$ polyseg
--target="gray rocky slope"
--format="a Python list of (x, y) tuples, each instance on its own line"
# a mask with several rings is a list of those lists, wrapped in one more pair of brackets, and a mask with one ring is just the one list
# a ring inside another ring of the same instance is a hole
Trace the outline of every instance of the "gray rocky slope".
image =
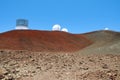
[(80, 50), (80, 54), (81, 53), (85, 54), (83, 53), (88, 54), (86, 53), (91, 54), (95, 53), (100, 54), (120, 54), (120, 33), (118, 32), (111, 31), (107, 31), (101, 30), (102, 31), (97, 31), (85, 34), (84, 35), (88, 38), (93, 41), (93, 44), (89, 46), (88, 47), (83, 49), (84, 50)]

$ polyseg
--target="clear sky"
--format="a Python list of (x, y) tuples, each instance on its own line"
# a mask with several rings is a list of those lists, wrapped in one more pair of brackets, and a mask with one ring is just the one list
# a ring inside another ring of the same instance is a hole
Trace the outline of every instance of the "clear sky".
[(15, 27), (16, 23), (16, 19), (28, 19), (29, 21), (29, 27), (30, 29), (45, 30), (51, 30), (53, 25), (56, 24), (60, 24), (62, 28), (65, 27), (72, 33), (84, 33), (99, 30), (101, 30), (107, 27), (111, 30), (120, 31), (120, 0), (0, 0), (0, 32), (4, 32), (6, 31), (13, 30)]

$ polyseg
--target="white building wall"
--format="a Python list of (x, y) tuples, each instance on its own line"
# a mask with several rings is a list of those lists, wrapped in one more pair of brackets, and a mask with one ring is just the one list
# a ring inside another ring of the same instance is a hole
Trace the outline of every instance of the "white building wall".
[(24, 26), (16, 26), (16, 29), (19, 30), (25, 30), (29, 28), (25, 26)]

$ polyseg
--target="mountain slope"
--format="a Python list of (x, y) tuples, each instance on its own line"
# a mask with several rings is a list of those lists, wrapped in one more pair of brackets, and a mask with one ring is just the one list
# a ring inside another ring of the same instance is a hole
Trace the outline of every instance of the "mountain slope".
[(118, 32), (111, 31), (107, 31), (101, 30), (102, 31), (98, 31), (82, 34), (84, 35), (89, 39), (93, 41), (94, 43), (82, 51), (80, 52), (83, 53), (120, 53), (120, 33)]
[(67, 32), (55, 31), (46, 31), (30, 30), (12, 30), (14, 31), (10, 31), (0, 34), (0, 49), (4, 49), (17, 50), (22, 50), (39, 51), (76, 51), (86, 47), (87, 46), (91, 44), (91, 41), (86, 38), (82, 35), (81, 34), (78, 38), (75, 34), (65, 33)]

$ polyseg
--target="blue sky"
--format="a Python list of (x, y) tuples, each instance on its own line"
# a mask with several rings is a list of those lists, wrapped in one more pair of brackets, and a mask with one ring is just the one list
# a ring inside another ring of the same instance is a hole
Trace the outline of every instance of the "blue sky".
[(15, 27), (16, 23), (16, 19), (28, 19), (29, 21), (29, 27), (30, 29), (45, 30), (51, 30), (53, 25), (56, 24), (60, 24), (62, 28), (65, 27), (72, 33), (84, 33), (99, 30), (101, 30), (107, 27), (111, 30), (120, 31), (120, 0), (0, 0), (0, 32), (4, 32), (6, 31), (13, 30)]

